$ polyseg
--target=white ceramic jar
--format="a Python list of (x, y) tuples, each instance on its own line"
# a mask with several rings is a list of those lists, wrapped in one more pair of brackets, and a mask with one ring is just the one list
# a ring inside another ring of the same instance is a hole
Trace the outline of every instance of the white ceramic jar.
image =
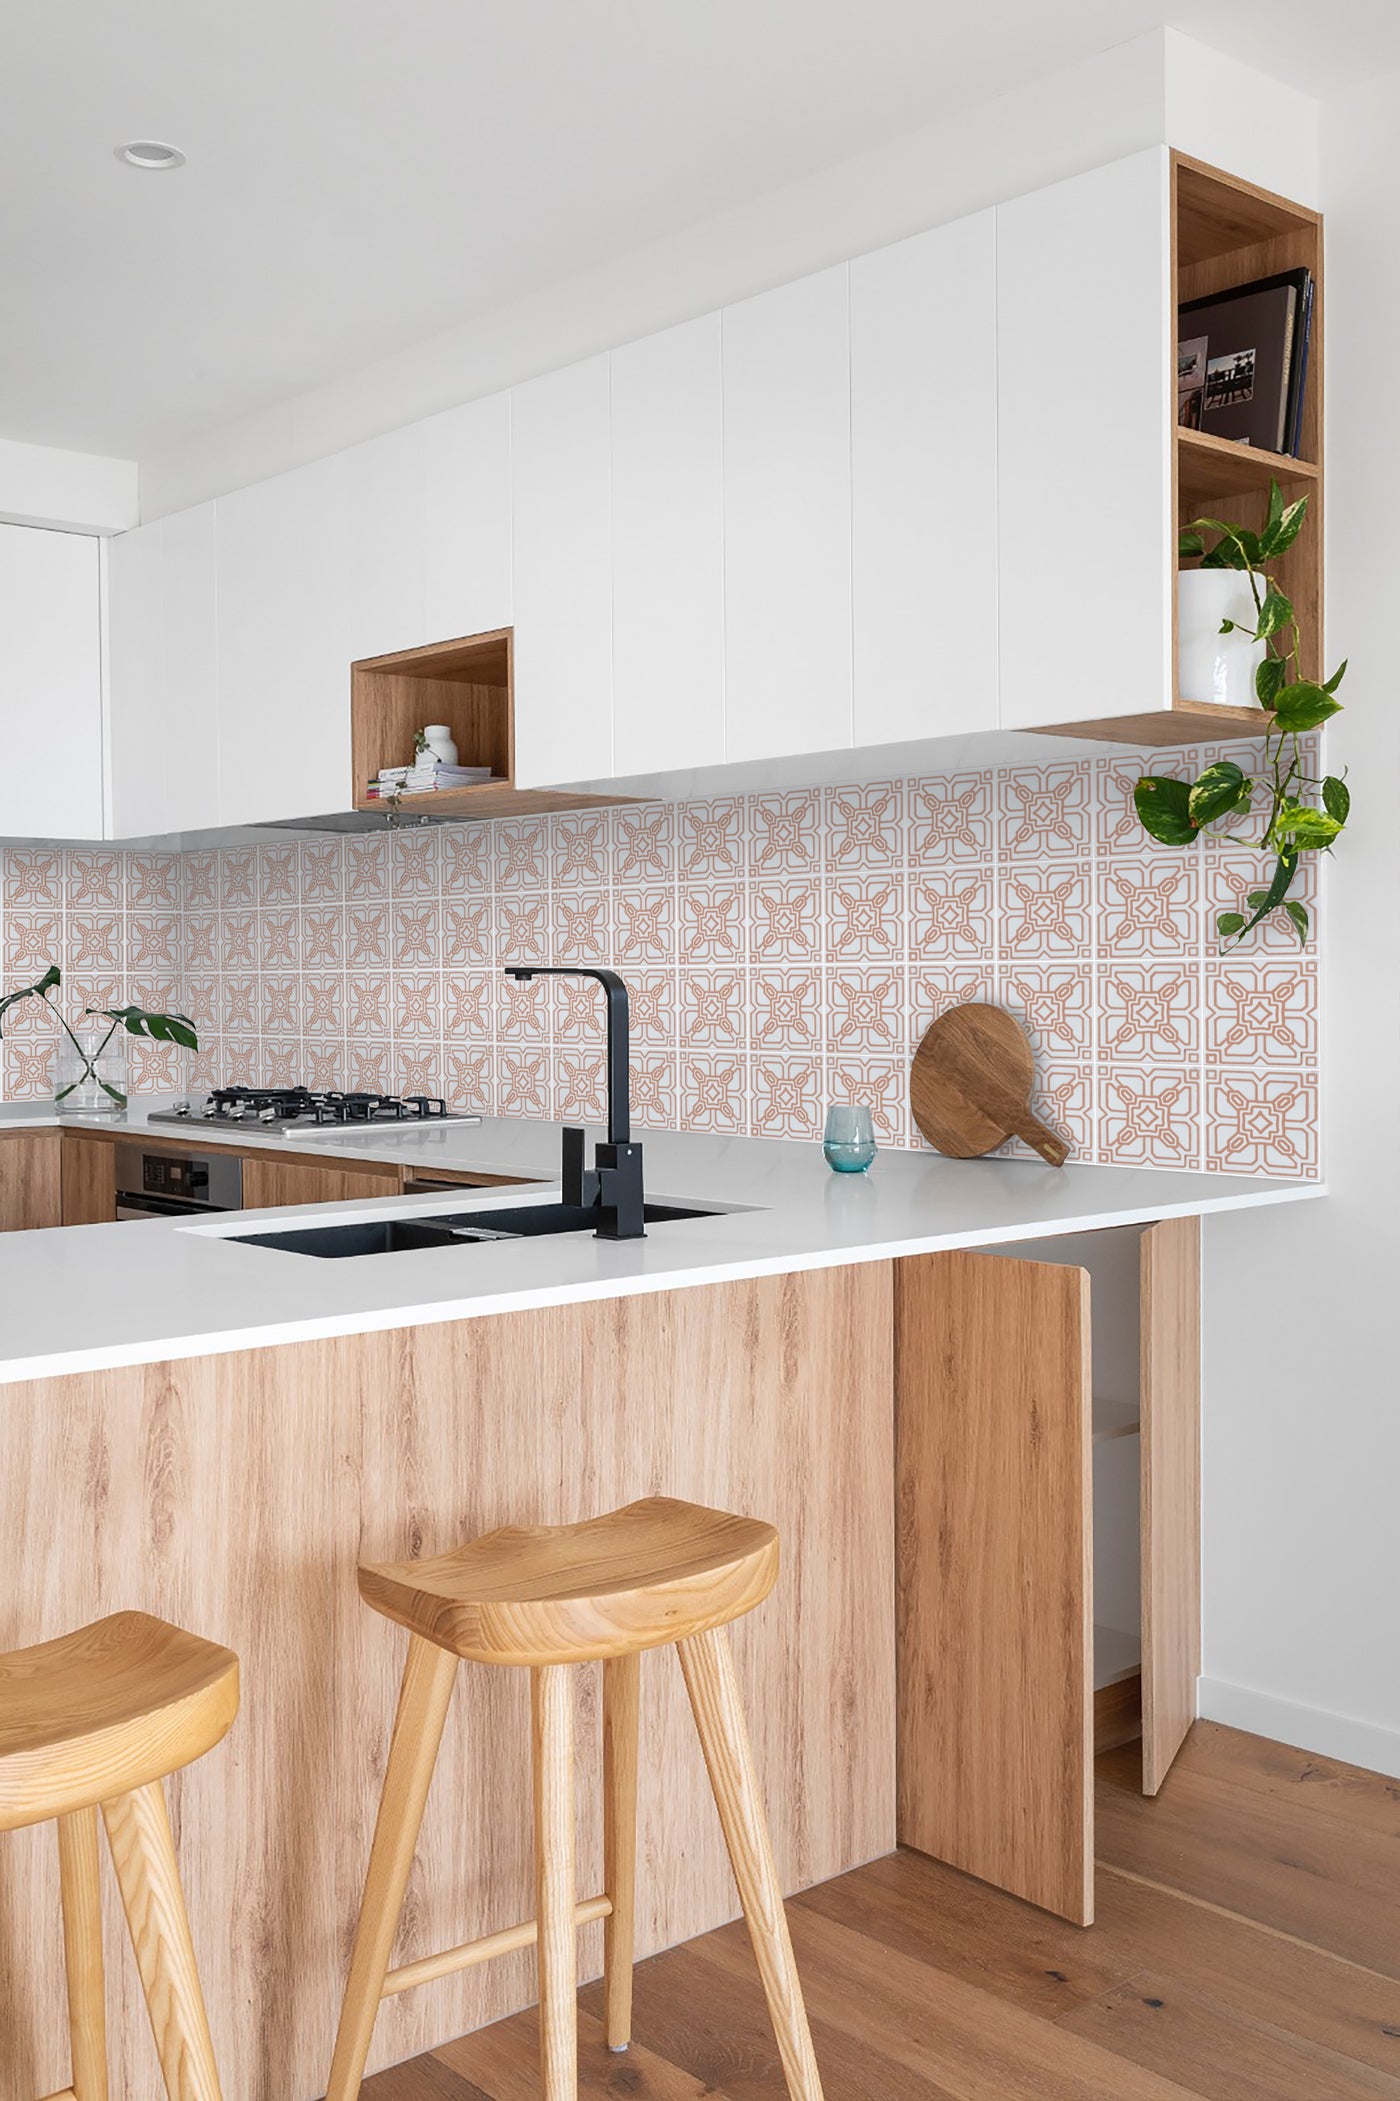
[(458, 765), (458, 750), (448, 724), (429, 724), (424, 727), (423, 735), (432, 757), (440, 763), (453, 766)]
[(1178, 582), (1179, 693), (1183, 700), (1211, 702), (1241, 708), (1258, 707), (1254, 682), (1256, 668), (1264, 657), (1266, 644), (1253, 641), (1249, 633), (1220, 631), (1227, 618), (1253, 631), (1258, 616), (1247, 574), (1242, 571), (1199, 568), (1180, 572)]

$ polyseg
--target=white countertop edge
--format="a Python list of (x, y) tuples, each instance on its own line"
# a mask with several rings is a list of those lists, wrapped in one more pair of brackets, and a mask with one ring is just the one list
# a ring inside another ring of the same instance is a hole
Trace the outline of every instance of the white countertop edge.
[[(362, 1334), (489, 1318), (497, 1315), (841, 1267), (964, 1248), (1003, 1246), (1079, 1233), (1147, 1225), (1171, 1218), (1220, 1214), (1326, 1197), (1327, 1184), (1290, 1185), (1260, 1180), (1259, 1189), (1181, 1203), (1150, 1204), (989, 1228), (964, 1228), (861, 1246), (735, 1257), (659, 1273), (566, 1281), (451, 1300), (436, 1300), (417, 1307), (401, 1305), (178, 1337), (55, 1352), (0, 1362), (0, 1386)], [(294, 1216), (286, 1210), (257, 1214), (266, 1227)], [(426, 1212), (429, 1206), (401, 1199), (402, 1209)], [(336, 1218), (351, 1217), (354, 1206), (335, 1206)], [(503, 1209), (507, 1193), (492, 1191)], [(449, 1208), (441, 1198), (431, 1208)]]

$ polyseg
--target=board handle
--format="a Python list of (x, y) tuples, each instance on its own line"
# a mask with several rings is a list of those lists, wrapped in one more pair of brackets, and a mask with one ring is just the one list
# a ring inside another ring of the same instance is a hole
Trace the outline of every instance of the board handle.
[(1063, 1166), (1068, 1156), (1069, 1148), (1050, 1128), (1026, 1108), (1018, 1116), (1012, 1127), (1014, 1134), (1030, 1146), (1050, 1165), (1056, 1167)]

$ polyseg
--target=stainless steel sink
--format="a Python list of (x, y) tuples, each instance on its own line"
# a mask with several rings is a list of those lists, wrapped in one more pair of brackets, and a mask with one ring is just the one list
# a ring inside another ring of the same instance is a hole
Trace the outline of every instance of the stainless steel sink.
[[(235, 1236), (242, 1245), (264, 1247), (321, 1259), (339, 1259), (398, 1252), (417, 1252), (431, 1248), (476, 1246), (506, 1240), (594, 1233), (597, 1225), (597, 1210), (562, 1203), (433, 1214), (426, 1217), (363, 1221), (290, 1228)], [(648, 1226), (721, 1215), (716, 1210), (647, 1202), (643, 1215)]]

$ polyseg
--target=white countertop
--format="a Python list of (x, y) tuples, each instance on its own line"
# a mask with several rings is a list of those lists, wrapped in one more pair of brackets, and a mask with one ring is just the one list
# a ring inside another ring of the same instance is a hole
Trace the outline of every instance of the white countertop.
[[(440, 1321), (968, 1246), (977, 1246), (1320, 1197), (1321, 1184), (1074, 1164), (1059, 1170), (1021, 1159), (954, 1161), (926, 1153), (882, 1152), (868, 1176), (837, 1176), (827, 1168), (818, 1143), (642, 1132), (649, 1200), (730, 1206), (722, 1215), (653, 1226), (644, 1240), (611, 1244), (587, 1235), (508, 1241), (332, 1261), (243, 1245), (228, 1234), (290, 1224), (506, 1207), (523, 1201), (517, 1190), (471, 1191), (249, 1213), (52, 1229), (0, 1235), (0, 1383)], [(489, 1118), (480, 1123), (369, 1133), (301, 1146), (295, 1139), (230, 1135), (239, 1149), (313, 1151), (328, 1162), (385, 1159), (429, 1174), (435, 1167), (556, 1176), (561, 1142), (558, 1125)], [(0, 1108), (0, 1130), (57, 1123), (45, 1105)], [(122, 1126), (138, 1137), (168, 1096), (133, 1103)], [(557, 1198), (557, 1188), (542, 1183), (529, 1200)], [(173, 1126), (156, 1124), (149, 1135), (179, 1138)], [(210, 1141), (208, 1127), (194, 1125), (189, 1138)]]

